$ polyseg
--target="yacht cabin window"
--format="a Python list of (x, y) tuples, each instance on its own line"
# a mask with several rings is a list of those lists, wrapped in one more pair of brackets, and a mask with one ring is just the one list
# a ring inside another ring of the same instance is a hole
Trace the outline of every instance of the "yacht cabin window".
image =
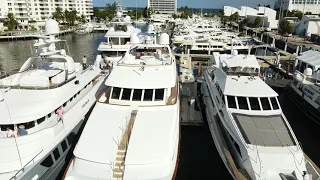
[(142, 93), (142, 89), (135, 89), (134, 88), (133, 93), (132, 101), (141, 101)]
[(112, 91), (111, 99), (119, 100), (132, 101), (163, 101), (164, 99), (165, 89), (134, 89), (122, 88), (114, 87), (113, 86)]
[(237, 108), (235, 98), (234, 96), (227, 96), (228, 106), (230, 108)]
[(279, 106), (276, 98), (275, 97), (271, 97), (273, 98), (270, 98), (272, 104), (273, 110), (278, 110), (279, 108)]
[(143, 100), (146, 101), (152, 101), (153, 97), (153, 89), (145, 89), (144, 96)]
[(271, 108), (268, 98), (260, 98), (261, 103), (263, 110), (271, 110)]
[(237, 97), (239, 108), (240, 109), (249, 110), (248, 103), (247, 102), (247, 98), (245, 97)]
[[(228, 108), (232, 108), (237, 109), (237, 108), (241, 110), (249, 110), (249, 104), (252, 111), (253, 110), (278, 110), (279, 108), (278, 102), (276, 97), (269, 97), (271, 98), (265, 97), (259, 97), (261, 98), (253, 97), (240, 97), (230, 96), (226, 96), (228, 107)], [(260, 105), (261, 103), (261, 107)]]
[(261, 110), (258, 98), (256, 98), (250, 97), (249, 99), (251, 110)]
[(128, 100), (129, 102), (131, 95), (131, 89), (123, 88), (121, 100)]
[(115, 87), (113, 87), (113, 89), (111, 99), (119, 99), (120, 98), (121, 88)]
[(155, 101), (163, 101), (164, 97), (164, 89), (155, 89)]

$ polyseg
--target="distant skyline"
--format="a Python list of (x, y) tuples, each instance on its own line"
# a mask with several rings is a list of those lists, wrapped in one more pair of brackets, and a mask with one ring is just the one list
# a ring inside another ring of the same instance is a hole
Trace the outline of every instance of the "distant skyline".
[[(246, 6), (247, 4), (247, 0), (178, 0), (178, 8), (182, 6), (186, 6), (194, 8), (201, 8), (218, 9), (222, 8), (224, 6), (234, 6), (232, 7)], [(136, 3), (137, 3), (137, 7), (143, 7), (147, 6), (147, 0), (121, 0), (122, 3), (124, 7), (136, 7)], [(275, 0), (248, 0), (248, 6), (251, 7), (255, 7), (259, 4), (264, 5), (266, 1), (267, 2), (266, 4), (271, 6), (273, 8)], [(108, 3), (112, 3), (115, 1), (113, 0), (93, 0), (93, 3), (94, 7), (103, 7)]]

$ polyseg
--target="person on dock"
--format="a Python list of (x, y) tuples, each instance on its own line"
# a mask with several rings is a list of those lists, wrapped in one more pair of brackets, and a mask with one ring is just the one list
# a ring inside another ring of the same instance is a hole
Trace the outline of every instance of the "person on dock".
[(10, 137), (8, 138), (13, 137), (14, 137), (14, 135), (13, 130), (8, 127), (7, 128), (7, 137)]
[(85, 55), (82, 59), (83, 67), (83, 69), (85, 69), (87, 65), (87, 59)]
[(27, 130), (26, 130), (24, 125), (20, 125), (18, 128), (18, 135), (23, 136), (28, 134)]
[(65, 112), (64, 111), (63, 107), (61, 106), (56, 112), (58, 116), (58, 121), (63, 120), (63, 116)]

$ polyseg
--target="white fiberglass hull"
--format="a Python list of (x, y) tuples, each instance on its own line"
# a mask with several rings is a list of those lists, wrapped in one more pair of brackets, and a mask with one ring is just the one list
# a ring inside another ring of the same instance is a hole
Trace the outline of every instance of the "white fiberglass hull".
[[(19, 172), (15, 171), (11, 173), (6, 173), (0, 174), (0, 179), (9, 179), (15, 176), (13, 179), (56, 179), (60, 172), (65, 162), (66, 157), (70, 149), (72, 149), (76, 143), (77, 138), (76, 138), (83, 123), (86, 115), (95, 103), (98, 96), (97, 96), (103, 88), (102, 87), (106, 77), (105, 75), (99, 77), (95, 84), (91, 83), (91, 89), (69, 110), (64, 114), (63, 119), (55, 126), (53, 131), (59, 129), (59, 130), (64, 129), (50, 142), (50, 146), (44, 148), (37, 156), (29, 165)], [(68, 129), (64, 127), (66, 123), (70, 127), (74, 127)], [(52, 163), (50, 161), (46, 161), (48, 156)], [(62, 144), (66, 144), (66, 146), (62, 147)], [(57, 150), (58, 149), (59, 155), (56, 154)], [(55, 154), (52, 152), (56, 150)]]

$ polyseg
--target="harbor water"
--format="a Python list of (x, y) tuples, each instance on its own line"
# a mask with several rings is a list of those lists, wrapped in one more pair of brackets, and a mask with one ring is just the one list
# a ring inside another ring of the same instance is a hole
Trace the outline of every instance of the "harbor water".
[[(231, 178), (220, 157), (216, 149), (209, 130), (205, 121), (204, 125), (195, 127), (191, 126), (181, 126), (181, 141), (179, 166), (177, 175), (177, 179), (181, 180), (208, 179), (231, 179)], [(320, 127), (301, 112), (285, 95), (282, 89), (276, 89), (280, 96), (279, 100), (280, 100), (283, 110), (295, 133), (298, 139), (301, 143), (304, 151), (319, 167), (320, 164), (320, 145), (319, 141), (320, 133)], [(87, 59), (92, 63), (98, 53), (96, 50), (101, 42), (105, 40), (104, 33), (94, 33), (90, 34), (84, 35), (69, 34), (61, 37), (67, 41), (70, 52), (76, 62), (81, 62), (82, 56), (87, 56)], [(33, 40), (28, 40), (24, 41), (16, 41), (0, 42), (0, 71), (19, 68), (32, 54), (30, 46), (33, 42)]]

